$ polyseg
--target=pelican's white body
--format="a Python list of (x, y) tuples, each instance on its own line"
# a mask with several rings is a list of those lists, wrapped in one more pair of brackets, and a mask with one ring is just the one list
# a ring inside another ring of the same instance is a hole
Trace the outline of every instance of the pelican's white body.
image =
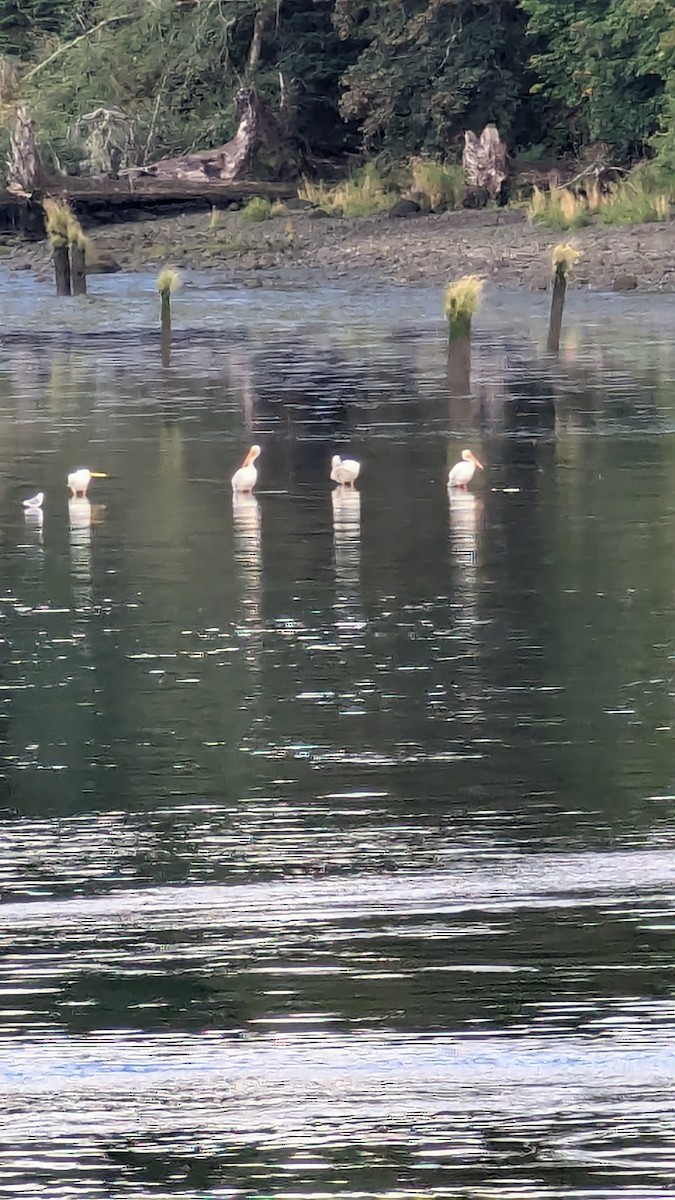
[(249, 451), (242, 465), (234, 474), (231, 481), (233, 491), (238, 492), (251, 492), (257, 481), (257, 470), (254, 464), (257, 458), (260, 456), (261, 450), (259, 446), (253, 446)]
[(85, 468), (81, 468), (69, 474), (67, 478), (67, 485), (71, 492), (72, 496), (86, 496), (92, 478), (107, 478), (103, 473), (93, 472)]
[(448, 475), (448, 487), (454, 487), (465, 488), (471, 481), (475, 473), (476, 467), (483, 471), (483, 466), (475, 457), (469, 449), (462, 452), (462, 460), (453, 466)]
[(38, 510), (42, 508), (44, 497), (44, 493), (40, 492), (35, 495), (35, 496), (28, 498), (23, 501), (23, 507), (27, 510)]
[(354, 460), (342, 459), (337, 455), (332, 457), (330, 479), (341, 485), (352, 486), (359, 475), (360, 471), (360, 463)]

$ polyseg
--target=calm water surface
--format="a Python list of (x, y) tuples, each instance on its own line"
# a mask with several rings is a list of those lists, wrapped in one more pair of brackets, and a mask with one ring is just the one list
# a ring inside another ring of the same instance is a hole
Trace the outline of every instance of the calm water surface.
[[(434, 291), (233, 291), (196, 275), (176, 299), (172, 365), (161, 367), (152, 279), (95, 280), (96, 296), (55, 307), (44, 284), (0, 277), (0, 947), (0, 1196), (80, 1200), (165, 1197), (478, 1197), (494, 1200), (671, 1196), (675, 1182), (675, 815), (675, 299), (572, 298), (560, 362), (544, 355), (546, 297), (495, 296), (478, 321), (468, 397), (465, 362), (448, 359)], [(233, 503), (228, 479), (252, 439), (263, 445), (258, 494)], [(447, 497), (446, 469), (470, 443), (487, 466), (471, 494)], [(336, 450), (363, 459), (360, 491), (331, 496), (327, 463)], [(65, 473), (83, 463), (110, 476), (91, 485), (90, 501), (67, 501)], [(21, 499), (41, 487), (47, 494), (43, 522), (23, 515)]]

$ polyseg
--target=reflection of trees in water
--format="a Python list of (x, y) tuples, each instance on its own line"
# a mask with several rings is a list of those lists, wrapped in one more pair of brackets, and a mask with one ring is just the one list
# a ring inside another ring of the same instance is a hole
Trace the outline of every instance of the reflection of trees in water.
[[(594, 428), (606, 422), (617, 422), (635, 431), (658, 422), (664, 386), (661, 371), (651, 363), (641, 364), (638, 378), (635, 370), (617, 369), (615, 356), (601, 348), (591, 347), (582, 351), (570, 346), (558, 359), (536, 354), (528, 343), (496, 338), (488, 345), (473, 346), (472, 392), (478, 402), (483, 433), (536, 438)], [(670, 409), (670, 396), (665, 396), (665, 404)]]

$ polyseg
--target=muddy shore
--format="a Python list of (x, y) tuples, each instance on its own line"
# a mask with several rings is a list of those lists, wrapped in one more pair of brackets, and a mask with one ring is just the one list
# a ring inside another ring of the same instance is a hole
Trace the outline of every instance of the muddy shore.
[[(372, 283), (439, 285), (464, 273), (476, 273), (493, 285), (518, 285), (534, 291), (549, 286), (551, 247), (560, 240), (571, 240), (583, 252), (570, 286), (607, 290), (675, 291), (675, 221), (619, 227), (595, 224), (565, 235), (529, 224), (522, 210), (491, 210), (425, 215), (397, 219), (385, 215), (361, 219), (345, 219), (294, 210), (256, 224), (247, 223), (239, 211), (218, 212), (215, 222), (208, 211), (99, 227), (91, 230), (93, 269), (150, 270), (166, 264), (187, 268), (217, 268), (238, 285), (257, 287), (274, 281), (303, 284), (311, 279), (327, 282), (367, 276)], [(47, 243), (29, 243), (6, 239), (0, 242), (0, 260), (11, 269), (31, 269), (46, 279), (52, 274)]]

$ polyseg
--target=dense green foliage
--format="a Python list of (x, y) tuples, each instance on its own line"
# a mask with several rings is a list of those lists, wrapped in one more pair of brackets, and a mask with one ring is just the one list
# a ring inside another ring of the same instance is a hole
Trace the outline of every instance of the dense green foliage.
[[(25, 98), (34, 112), (44, 147), (69, 169), (94, 169), (110, 159), (130, 163), (220, 143), (231, 135), (234, 123), (233, 96), (243, 80), (252, 80), (272, 106), (278, 106), (281, 76), (296, 108), (298, 144), (313, 157), (339, 157), (348, 151), (385, 152), (394, 157), (425, 153), (451, 158), (459, 149), (464, 128), (478, 129), (494, 119), (513, 148), (540, 147), (567, 154), (599, 140), (609, 143), (616, 158), (638, 157), (653, 146), (669, 166), (675, 167), (675, 6), (671, 0), (0, 0), (0, 50), (19, 71), (19, 87), (0, 96), (7, 113), (13, 99)], [(107, 110), (94, 121), (81, 119), (98, 110)]]

